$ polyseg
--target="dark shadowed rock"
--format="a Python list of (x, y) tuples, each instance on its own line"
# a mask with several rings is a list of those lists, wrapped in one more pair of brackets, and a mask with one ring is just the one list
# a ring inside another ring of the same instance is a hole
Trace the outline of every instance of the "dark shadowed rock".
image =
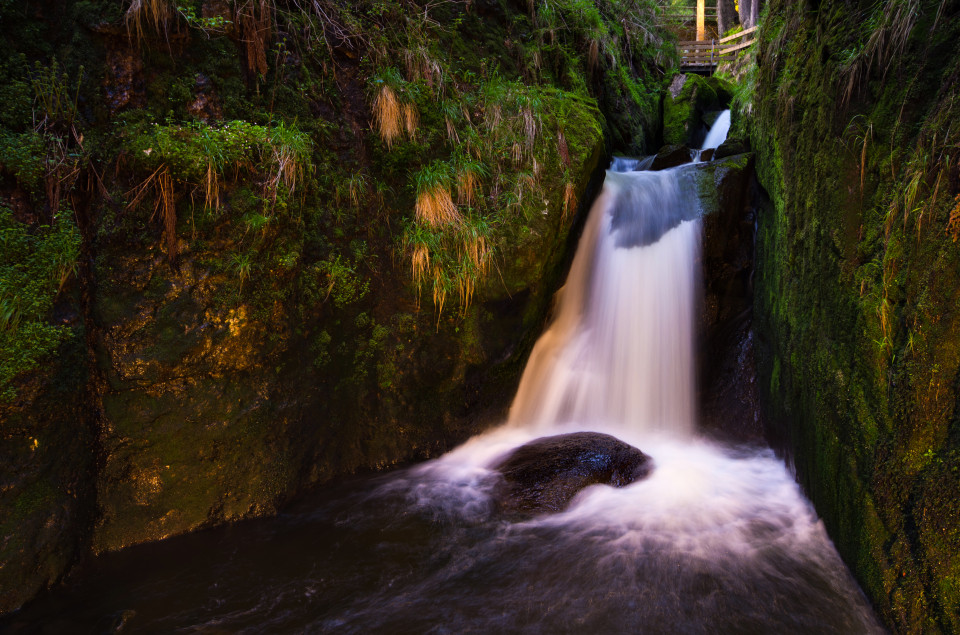
[(714, 152), (713, 158), (717, 160), (728, 157), (749, 152), (749, 147), (743, 141), (735, 139), (728, 139), (721, 144)]
[(553, 436), (537, 439), (518, 448), (494, 468), (504, 477), (495, 494), (502, 509), (508, 512), (555, 512), (563, 510), (577, 493), (587, 486), (601, 484), (622, 487), (646, 476), (652, 468), (652, 460), (638, 449), (606, 434), (584, 432)]
[(667, 145), (660, 150), (654, 159), (649, 169), (653, 171), (663, 170), (669, 168), (692, 162), (692, 153), (688, 147), (684, 145)]

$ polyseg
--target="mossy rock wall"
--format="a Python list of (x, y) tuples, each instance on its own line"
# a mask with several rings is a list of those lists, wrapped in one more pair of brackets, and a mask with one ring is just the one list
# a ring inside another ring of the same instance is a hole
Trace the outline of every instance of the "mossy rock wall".
[(795, 2), (773, 1), (760, 29), (758, 84), (749, 120), (759, 177), (772, 202), (759, 216), (755, 307), (761, 389), (769, 417), (837, 547), (888, 626), (898, 632), (960, 632), (960, 269), (960, 243), (956, 242), (960, 183), (957, 159), (960, 76), (960, 28), (955, 5), (937, 3)]
[(15, 609), (46, 586), (57, 581), (63, 573), (86, 550), (95, 496), (95, 437), (84, 387), (86, 352), (83, 346), (82, 327), (79, 334), (60, 346), (61, 363), (29, 374), (18, 381), (19, 402), (0, 404), (0, 511), (0, 613)]
[(700, 147), (713, 121), (705, 120), (705, 115), (728, 108), (731, 100), (733, 87), (723, 79), (714, 76), (706, 77), (691, 73), (675, 76), (663, 98), (663, 143), (667, 145), (685, 145), (695, 148)]
[[(68, 218), (83, 241), (43, 300), (75, 314), (75, 327), (33, 367), (1, 375), (0, 450), (5, 458), (0, 504), (2, 611), (14, 609), (84, 556), (243, 518), (266, 515), (316, 485), (345, 475), (432, 457), (504, 417), (531, 345), (543, 326), (611, 147), (650, 152), (658, 134), (662, 52), (620, 19), (625, 0), (560, 3), (544, 14), (531, 13), (526, 2), (426, 3), (374, 2), (334, 3), (324, 16), (300, 10), (304, 3), (156, 2), (173, 9), (160, 24), (125, 12), (142, 4), (91, 0), (38, 5), (0, 2), (0, 42), (14, 54), (0, 62), (0, 204), (21, 233), (35, 233), (53, 217)], [(439, 226), (416, 211), (425, 172), (434, 171), (462, 221)], [(376, 113), (385, 86), (402, 109), (398, 136), (387, 138)], [(241, 30), (243, 20), (264, 20), (262, 51)], [(31, 319), (47, 326), (59, 323), (61, 308), (47, 308)], [(429, 267), (415, 275), (417, 247), (429, 247)], [(467, 167), (477, 177), (468, 194), (456, 191)], [(0, 301), (18, 292), (3, 286)]]

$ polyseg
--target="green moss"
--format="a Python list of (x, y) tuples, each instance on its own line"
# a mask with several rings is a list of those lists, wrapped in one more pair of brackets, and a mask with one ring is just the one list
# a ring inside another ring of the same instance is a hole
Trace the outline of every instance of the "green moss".
[(0, 206), (0, 309), (0, 394), (0, 398), (11, 399), (15, 394), (13, 383), (16, 377), (36, 368), (40, 362), (56, 350), (61, 341), (72, 334), (68, 327), (49, 324), (47, 318), (58, 292), (75, 270), (80, 246), (80, 234), (66, 212), (57, 217), (52, 226), (39, 228), (31, 232), (28, 226), (15, 220), (9, 210)]
[(682, 145), (695, 146), (706, 125), (703, 118), (705, 112), (725, 109), (729, 104), (733, 94), (734, 87), (719, 77), (705, 78), (695, 74), (686, 74), (682, 88), (675, 98), (669, 91), (663, 96), (663, 142), (668, 145)]
[[(756, 317), (761, 338), (760, 369), (772, 420), (781, 423), (795, 453), (797, 471), (839, 549), (892, 630), (950, 632), (956, 629), (949, 607), (956, 604), (939, 580), (953, 575), (958, 563), (957, 521), (932, 510), (955, 508), (958, 489), (942, 471), (956, 445), (956, 378), (960, 369), (955, 312), (959, 254), (946, 231), (950, 205), (937, 194), (937, 180), (945, 178), (943, 151), (956, 142), (956, 133), (945, 134), (944, 122), (958, 116), (956, 91), (937, 92), (945, 79), (957, 71), (956, 26), (941, 24), (931, 36), (935, 53), (923, 43), (934, 22), (926, 17), (917, 20), (904, 53), (861, 75), (854, 76), (867, 34), (849, 29), (849, 22), (866, 19), (856, 9), (838, 2), (822, 5), (815, 16), (786, 3), (774, 3), (762, 28), (753, 117), (746, 123), (758, 154), (758, 174), (772, 201), (758, 222)], [(879, 18), (867, 29), (890, 33), (891, 25)], [(875, 16), (893, 14), (877, 5)]]

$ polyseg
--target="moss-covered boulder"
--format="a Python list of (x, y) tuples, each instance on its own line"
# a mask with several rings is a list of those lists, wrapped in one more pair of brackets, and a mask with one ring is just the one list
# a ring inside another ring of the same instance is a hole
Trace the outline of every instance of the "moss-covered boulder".
[(712, 121), (708, 122), (705, 117), (709, 113), (727, 108), (733, 96), (732, 86), (719, 77), (702, 77), (693, 73), (676, 75), (663, 97), (663, 143), (670, 145), (685, 145), (696, 148), (701, 146)]

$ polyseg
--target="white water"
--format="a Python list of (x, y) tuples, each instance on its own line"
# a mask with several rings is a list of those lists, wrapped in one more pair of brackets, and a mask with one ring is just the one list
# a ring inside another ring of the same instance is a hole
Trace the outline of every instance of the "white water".
[[(471, 523), (491, 517), (491, 487), (497, 478), (490, 468), (514, 448), (537, 437), (582, 430), (610, 433), (652, 456), (655, 466), (649, 478), (621, 489), (596, 485), (581, 492), (565, 512), (510, 525), (506, 532), (514, 536), (539, 528), (561, 528), (565, 540), (602, 544), (595, 574), (614, 562), (645, 562), (657, 578), (686, 567), (736, 579), (723, 583), (750, 589), (740, 610), (753, 611), (751, 595), (792, 593), (843, 617), (838, 628), (867, 633), (879, 628), (832, 545), (819, 519), (782, 462), (768, 449), (727, 447), (696, 436), (695, 321), (700, 294), (699, 259), (701, 224), (689, 165), (660, 172), (634, 172), (638, 162), (618, 158), (607, 173), (604, 188), (592, 208), (567, 281), (559, 296), (555, 320), (534, 347), (506, 424), (415, 470), (405, 482), (394, 482), (390, 489), (407, 487), (414, 506)], [(705, 147), (718, 147), (729, 129), (729, 112), (724, 112), (708, 135)], [(683, 597), (685, 581), (677, 581), (662, 592)], [(637, 581), (638, 589), (662, 584), (662, 580)], [(810, 617), (827, 630), (834, 628)]]
[(725, 140), (728, 134), (731, 122), (730, 111), (726, 110), (721, 113), (708, 133), (703, 144), (702, 150), (718, 148)]

